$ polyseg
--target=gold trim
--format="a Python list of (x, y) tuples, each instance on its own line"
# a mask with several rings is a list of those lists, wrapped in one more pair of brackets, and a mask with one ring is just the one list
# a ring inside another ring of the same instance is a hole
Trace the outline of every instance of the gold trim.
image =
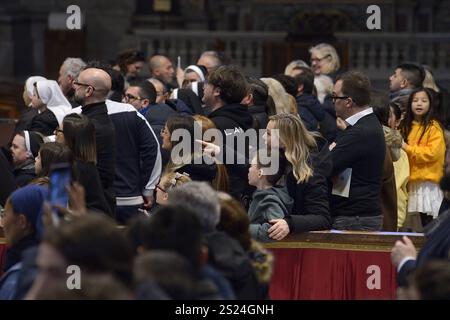
[(274, 242), (264, 244), (265, 248), (270, 249), (300, 249), (304, 248), (313, 249), (325, 249), (342, 250), (359, 251), (382, 252), (390, 252), (392, 247), (391, 246), (365, 245), (345, 244), (327, 243), (313, 242), (315, 243), (295, 242)]

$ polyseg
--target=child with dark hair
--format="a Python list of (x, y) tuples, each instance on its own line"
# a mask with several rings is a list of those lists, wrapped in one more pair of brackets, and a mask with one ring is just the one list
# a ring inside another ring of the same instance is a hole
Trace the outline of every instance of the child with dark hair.
[[(420, 232), (422, 227), (433, 219), (437, 217), (441, 203), (443, 199), (443, 194), (439, 187), (439, 182), (443, 175), (445, 152), (446, 147), (443, 130), (440, 124), (435, 117), (435, 107), (433, 104), (433, 90), (425, 88), (419, 88), (411, 93), (408, 103), (408, 107), (401, 128), (402, 134), (408, 143), (403, 143), (402, 147), (408, 155), (410, 166), (410, 179), (408, 187), (409, 191), (408, 212), (405, 224), (409, 222), (414, 230)], [(420, 212), (422, 221), (417, 221), (414, 225), (412, 220), (414, 216), (418, 218)]]
[(249, 208), (248, 213), (250, 221), (250, 232), (253, 238), (259, 241), (265, 242), (274, 241), (268, 237), (268, 230), (272, 225), (268, 222), (273, 219), (281, 219), (290, 214), (293, 204), (293, 199), (290, 197), (286, 188), (276, 185), (278, 181), (285, 171), (286, 165), (286, 159), (277, 151), (271, 150), (270, 156), (266, 150), (259, 150), (253, 160), (249, 169), (248, 177), (250, 185), (254, 186), (258, 189), (253, 193), (252, 201)]

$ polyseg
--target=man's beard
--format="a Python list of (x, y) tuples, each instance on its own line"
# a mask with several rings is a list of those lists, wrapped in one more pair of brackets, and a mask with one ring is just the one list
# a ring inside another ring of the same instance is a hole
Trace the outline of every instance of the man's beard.
[(76, 92), (75, 93), (73, 97), (73, 100), (77, 103), (82, 106), (84, 106), (84, 102), (85, 98), (84, 96), (78, 96)]
[(444, 191), (450, 191), (450, 172), (448, 172), (446, 171), (444, 176), (441, 179), (439, 185), (440, 183), (440, 188)]

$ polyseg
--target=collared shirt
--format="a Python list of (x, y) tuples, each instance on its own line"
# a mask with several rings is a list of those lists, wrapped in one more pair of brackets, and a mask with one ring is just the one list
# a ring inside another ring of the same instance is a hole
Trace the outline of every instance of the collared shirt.
[(345, 121), (348, 125), (353, 126), (362, 118), (365, 116), (373, 113), (373, 108), (371, 107), (369, 107), (347, 118)]

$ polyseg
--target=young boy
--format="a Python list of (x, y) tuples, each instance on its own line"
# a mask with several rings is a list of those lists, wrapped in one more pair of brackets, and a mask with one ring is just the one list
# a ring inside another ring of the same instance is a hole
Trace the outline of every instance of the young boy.
[(248, 174), (249, 184), (258, 188), (253, 194), (251, 203), (248, 212), (250, 223), (250, 232), (253, 238), (262, 242), (274, 241), (268, 237), (268, 230), (272, 225), (268, 222), (273, 219), (279, 219), (289, 214), (293, 205), (293, 200), (289, 195), (285, 187), (275, 185), (283, 174), (286, 166), (286, 159), (275, 150), (272, 150), (270, 157), (264, 150), (259, 150), (251, 163)]

